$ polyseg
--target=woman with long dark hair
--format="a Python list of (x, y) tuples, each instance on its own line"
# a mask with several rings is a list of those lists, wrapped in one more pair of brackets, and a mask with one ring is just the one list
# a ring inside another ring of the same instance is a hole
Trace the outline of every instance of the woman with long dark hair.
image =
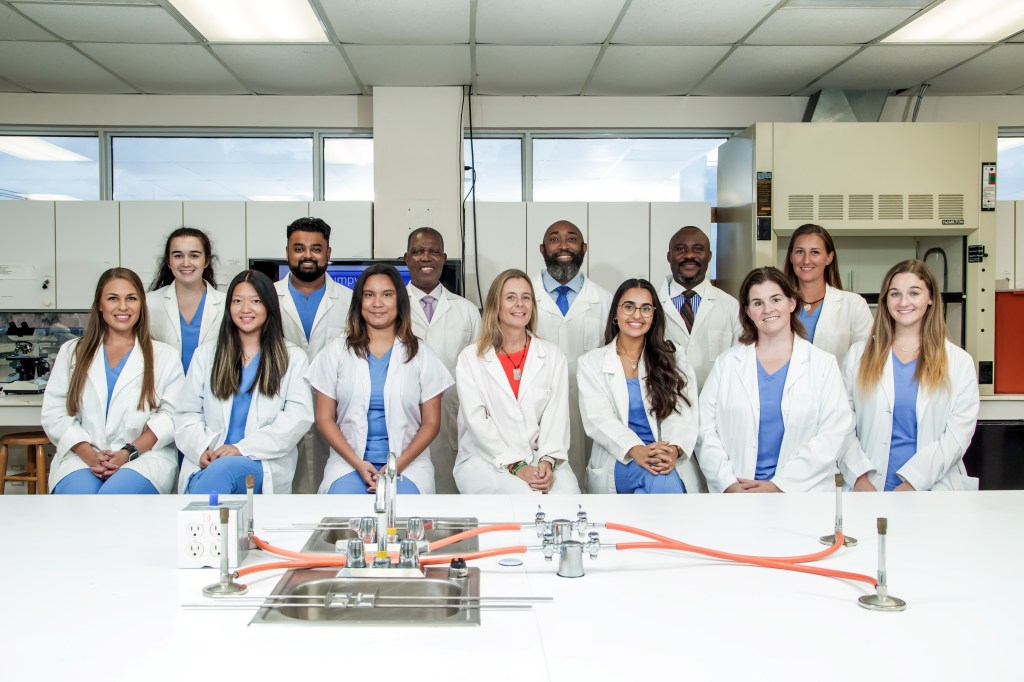
[(455, 382), (438, 357), (412, 333), (410, 301), (400, 274), (392, 265), (376, 264), (366, 268), (357, 281), (347, 321), (346, 335), (331, 342), (313, 361), (306, 378), (316, 392), (316, 425), (331, 449), (320, 493), (353, 494), (375, 492), (377, 478), (391, 452), (396, 453), (399, 476), (397, 491), (405, 494), (434, 493), (434, 472), (428, 447), (440, 429), (442, 394)]
[(556, 345), (535, 336), (537, 315), (533, 284), (522, 270), (510, 269), (499, 274), (489, 288), (482, 315), (481, 330), (477, 343), (464, 349), (458, 358), (456, 375), (460, 403), (459, 422), (459, 451), (454, 470), (455, 480), (461, 493), (580, 493), (578, 482), (568, 462), (569, 439), (568, 371), (565, 357)]
[(843, 290), (838, 258), (833, 239), (827, 230), (819, 225), (807, 223), (797, 228), (790, 241), (783, 270), (791, 284), (796, 287), (800, 304), (797, 310), (798, 317), (806, 332), (806, 337), (813, 345), (834, 355), (841, 368), (847, 351), (854, 343), (867, 339), (873, 323), (871, 312), (864, 298), (855, 293)]
[(150, 310), (150, 330), (153, 338), (177, 348), (180, 352), (183, 371), (187, 373), (194, 352), (200, 345), (215, 339), (224, 313), (225, 295), (217, 290), (214, 269), (215, 258), (209, 237), (201, 230), (189, 227), (180, 227), (168, 235), (155, 279), (147, 296), (147, 304)]
[(805, 341), (805, 330), (795, 314), (799, 294), (782, 272), (772, 266), (751, 271), (740, 286), (742, 333), (738, 344), (718, 357), (700, 395), (700, 435), (697, 447), (697, 458), (711, 492), (794, 492), (833, 489), (837, 460), (852, 427), (852, 417), (835, 357)]
[(176, 401), (184, 379), (177, 351), (151, 338), (144, 288), (137, 274), (125, 268), (113, 268), (102, 273), (97, 284), (84, 336), (62, 346), (54, 363), (43, 399), (41, 423), (49, 439), (57, 446), (49, 477), (50, 489), (57, 494), (150, 494), (171, 492), (177, 470), (173, 422)]
[(884, 278), (880, 294), (880, 303), (871, 338), (851, 348), (844, 365), (844, 376), (855, 414), (857, 438), (841, 460), (841, 470), (856, 490), (977, 490), (978, 480), (967, 475), (962, 459), (975, 431), (980, 399), (974, 361), (968, 353), (950, 342), (942, 310), (939, 285), (933, 270), (921, 260), (907, 260), (893, 266)]
[(605, 330), (605, 346), (588, 352), (580, 358), (577, 371), (581, 412), (586, 433), (594, 442), (587, 470), (589, 490), (593, 493), (671, 493), (700, 492), (704, 482), (692, 456), (698, 432), (696, 379), (685, 358), (664, 335), (664, 314), (657, 304), (657, 291), (646, 279), (630, 279), (622, 283), (614, 294)]
[(278, 298), (270, 279), (259, 271), (245, 270), (233, 279), (227, 291), (228, 314), (223, 317), (217, 341), (199, 347), (179, 400), (179, 407), (175, 419), (175, 435), (179, 449), (184, 453), (178, 488), (186, 493), (242, 493), (246, 491), (245, 478), (254, 475), (256, 492), (289, 494), (296, 465), (298, 441), (313, 422), (312, 397), (303, 377), (309, 366), (304, 352), (284, 339)]

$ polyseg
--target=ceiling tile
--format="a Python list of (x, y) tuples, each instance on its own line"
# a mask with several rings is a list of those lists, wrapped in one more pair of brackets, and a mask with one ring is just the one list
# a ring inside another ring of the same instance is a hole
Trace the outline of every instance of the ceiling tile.
[(786, 46), (747, 46), (737, 48), (713, 73), (690, 94), (720, 96), (781, 96), (788, 95), (799, 89), (842, 60), (855, 52), (858, 48), (851, 46), (790, 47)]
[(27, 90), (19, 85), (18, 85), (0, 77), (0, 92), (27, 92)]
[(532, 47), (477, 46), (477, 71), (476, 93), (484, 95), (579, 95), (600, 50), (598, 46), (566, 46)]
[(324, 19), (330, 24), (339, 40), (348, 43), (393, 45), (420, 45), (469, 44), (470, 0), (339, 0), (320, 0), (325, 13)]
[(56, 40), (57, 38), (45, 30), (36, 25), (8, 6), (0, 5), (0, 40)]
[(828, 88), (863, 89), (885, 89), (896, 90), (914, 86), (986, 49), (985, 45), (931, 45), (927, 46), (913, 45), (870, 46), (813, 84), (813, 89)]
[(784, 8), (773, 14), (745, 40), (745, 44), (790, 45), (838, 45), (867, 43), (894, 29), (918, 10), (910, 8)]
[(585, 95), (640, 96), (680, 95), (691, 90), (730, 49), (724, 46), (683, 47), (608, 46), (586, 91)]
[(929, 95), (984, 95), (1001, 94), (1015, 90), (1024, 84), (1024, 45), (1012, 44), (997, 47), (956, 68), (937, 78), (930, 79)]
[(345, 47), (357, 76), (364, 84), (374, 86), (427, 86), (462, 85), (470, 83), (471, 67), (469, 46), (445, 45), (430, 46), (414, 45), (381, 46), (373, 45), (351, 45)]
[(68, 41), (119, 42), (127, 38), (136, 43), (159, 42), (195, 42), (193, 36), (180, 25), (170, 14), (160, 7), (101, 5), (84, 4), (78, 5), (58, 4), (14, 3), (15, 7), (40, 24)]
[(136, 91), (66, 44), (57, 42), (0, 42), (0, 76), (11, 80), (34, 92), (85, 93), (105, 94), (110, 93), (132, 93)]
[(614, 43), (646, 45), (708, 45), (733, 43), (744, 37), (780, 0), (690, 0), (683, 2), (676, 0), (633, 0), (612, 39)]
[(200, 45), (146, 45), (89, 43), (76, 45), (85, 53), (146, 93), (155, 94), (245, 94), (249, 92)]
[(504, 0), (478, 0), (475, 37), (478, 44), (530, 45), (573, 45), (601, 43), (606, 39), (624, 4), (624, 0), (561, 0), (555, 3), (548, 0), (519, 0), (515, 3)]
[(343, 58), (336, 47), (327, 45), (216, 45), (211, 48), (234, 73), (259, 94), (294, 95), (326, 95), (359, 94), (361, 91)]

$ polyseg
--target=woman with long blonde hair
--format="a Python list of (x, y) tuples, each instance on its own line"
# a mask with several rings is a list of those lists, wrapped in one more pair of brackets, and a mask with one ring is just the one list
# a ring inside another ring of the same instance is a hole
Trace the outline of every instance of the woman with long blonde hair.
[(844, 377), (855, 414), (857, 439), (850, 441), (840, 463), (846, 481), (854, 481), (854, 489), (863, 491), (886, 490), (977, 489), (977, 480), (968, 477), (961, 459), (974, 434), (980, 401), (973, 358), (948, 340), (937, 279), (930, 267), (920, 260), (906, 260), (892, 267), (883, 280), (878, 311), (871, 338), (850, 348), (844, 367)]
[(462, 493), (580, 493), (578, 482), (568, 462), (569, 438), (568, 370), (565, 357), (556, 345), (534, 336), (537, 323), (534, 289), (530, 279), (522, 270), (510, 269), (499, 274), (488, 291), (482, 316), (481, 333), (476, 343), (463, 350), (457, 361), (456, 381), (459, 397), (459, 451), (453, 475)]
[(84, 337), (66, 343), (57, 354), (43, 400), (41, 424), (57, 450), (49, 477), (51, 490), (58, 494), (83, 494), (168, 493), (173, 488), (177, 467), (173, 422), (176, 400), (184, 380), (178, 351), (151, 338), (144, 288), (137, 274), (125, 268), (113, 268), (103, 272), (97, 284)]

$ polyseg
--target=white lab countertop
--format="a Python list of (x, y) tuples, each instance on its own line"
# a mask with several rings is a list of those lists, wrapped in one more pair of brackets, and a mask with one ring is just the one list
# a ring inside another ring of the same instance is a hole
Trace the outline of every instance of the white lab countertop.
[[(195, 497), (0, 497), (4, 544), (0, 573), (7, 588), (0, 628), (5, 655), (4, 677), (12, 680), (163, 679), (277, 679), (350, 678), (378, 672), (383, 679), (590, 680), (652, 679), (670, 675), (715, 679), (863, 680), (917, 679), (1009, 679), (1019, 677), (1020, 616), (1024, 602), (1024, 546), (1015, 541), (1024, 512), (1024, 491), (971, 493), (848, 494), (844, 497), (846, 532), (861, 542), (815, 565), (875, 575), (877, 515), (889, 517), (888, 574), (890, 591), (910, 604), (904, 613), (873, 613), (858, 607), (856, 598), (873, 590), (867, 585), (811, 575), (729, 564), (676, 552), (603, 550), (596, 560), (584, 557), (585, 578), (564, 580), (539, 552), (527, 553), (523, 567), (502, 568), (495, 557), (473, 563), (482, 569), (482, 594), (493, 596), (551, 596), (555, 600), (526, 612), (483, 612), (480, 627), (331, 627), (248, 625), (255, 611), (187, 611), (180, 604), (201, 601), (200, 587), (216, 581), (215, 569), (177, 569), (175, 548), (178, 510)], [(821, 550), (818, 537), (833, 530), (834, 494), (799, 495), (587, 496), (399, 496), (398, 515), (476, 516), (483, 522), (531, 522), (539, 502), (550, 518), (573, 518), (581, 502), (594, 522), (613, 521), (652, 530), (686, 542), (743, 553), (794, 555)], [(370, 513), (369, 496), (267, 496), (256, 498), (256, 530), (268, 543), (299, 550), (309, 533), (264, 531), (264, 527)], [(481, 535), (481, 548), (539, 543), (533, 530)], [(250, 594), (268, 594), (282, 571), (249, 579)], [(600, 529), (602, 543), (633, 541), (625, 534)], [(244, 565), (268, 561), (264, 553), (252, 552)]]

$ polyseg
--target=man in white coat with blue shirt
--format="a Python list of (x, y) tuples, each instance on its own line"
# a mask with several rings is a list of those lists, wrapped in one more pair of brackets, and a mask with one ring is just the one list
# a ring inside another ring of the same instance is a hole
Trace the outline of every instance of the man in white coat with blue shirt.
[(678, 230), (670, 240), (667, 258), (671, 272), (659, 289), (659, 298), (666, 320), (665, 336), (685, 353), (687, 362), (696, 375), (698, 389), (703, 386), (718, 356), (736, 343), (742, 330), (739, 317), (739, 303), (734, 297), (712, 285), (705, 278), (713, 255), (708, 236), (696, 226), (685, 226)]
[(569, 462), (578, 481), (586, 482), (587, 453), (591, 450), (580, 417), (576, 371), (578, 358), (586, 352), (604, 345), (604, 331), (611, 305), (612, 294), (584, 275), (581, 270), (587, 247), (581, 231), (576, 225), (566, 220), (560, 220), (548, 227), (539, 248), (545, 262), (545, 269), (532, 280), (536, 292), (538, 320), (537, 336), (558, 345), (567, 360), (569, 373), (570, 437)]
[[(275, 284), (282, 313), (282, 323), (285, 338), (305, 351), (310, 362), (332, 340), (344, 333), (348, 312), (352, 299), (352, 291), (325, 276), (331, 250), (329, 243), (331, 227), (320, 218), (298, 218), (287, 227), (286, 257), (291, 273)], [(322, 479), (328, 456), (328, 446), (314, 426), (299, 442), (299, 454), (292, 487), (294, 493), (311, 494), (316, 493)]]
[[(449, 291), (440, 281), (447, 258), (442, 235), (435, 229), (421, 226), (409, 234), (404, 260), (410, 272), (410, 282), (407, 288), (410, 299), (413, 333), (437, 354), (448, 371), (454, 376), (459, 353), (475, 340), (479, 332), (481, 316), (476, 306), (468, 300)], [(458, 490), (453, 475), (453, 469), (458, 449), (457, 421), (459, 406), (457, 390), (445, 391), (443, 399), (440, 431), (429, 447), (430, 457), (434, 467), (435, 492), (439, 494), (457, 494)]]

